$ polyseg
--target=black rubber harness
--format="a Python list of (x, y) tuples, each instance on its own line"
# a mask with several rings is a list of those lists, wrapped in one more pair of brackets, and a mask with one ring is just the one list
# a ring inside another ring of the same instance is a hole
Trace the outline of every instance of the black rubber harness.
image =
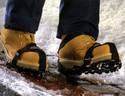
[(40, 75), (43, 75), (41, 74), (45, 73), (46, 69), (46, 55), (44, 51), (37, 46), (36, 45), (35, 43), (32, 43), (23, 48), (18, 50), (15, 55), (12, 61), (12, 66), (14, 67), (18, 67), (17, 64), (18, 61), (23, 53), (28, 52), (37, 52), (39, 55), (39, 62), (40, 66), (39, 64), (39, 70), (38, 70)]

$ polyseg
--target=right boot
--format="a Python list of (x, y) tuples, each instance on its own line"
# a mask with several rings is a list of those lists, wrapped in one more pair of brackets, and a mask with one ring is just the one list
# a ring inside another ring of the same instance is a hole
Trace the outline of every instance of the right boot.
[(35, 41), (35, 37), (33, 33), (18, 31), (10, 29), (7, 29), (5, 28), (1, 30), (0, 37), (0, 43), (5, 54), (7, 61), (7, 63), (13, 65), (11, 66), (18, 67), (24, 69), (36, 71), (37, 72), (41, 75), (46, 71), (47, 71), (48, 66), (46, 58), (46, 54), (41, 49), (36, 46)]
[(105, 73), (113, 72), (116, 71), (121, 68), (121, 62), (116, 48), (115, 44), (107, 42), (108, 43), (101, 44), (97, 43), (93, 37), (91, 36), (78, 33), (76, 34), (71, 34), (65, 35), (62, 37), (62, 41), (60, 45), (59, 52), (58, 50), (59, 57), (59, 61), (58, 59), (59, 65), (58, 63), (59, 68), (59, 72), (60, 72), (66, 75), (68, 74), (75, 75), (79, 75), (83, 73), (88, 74), (90, 73), (91, 74), (97, 73), (100, 74), (104, 72)]

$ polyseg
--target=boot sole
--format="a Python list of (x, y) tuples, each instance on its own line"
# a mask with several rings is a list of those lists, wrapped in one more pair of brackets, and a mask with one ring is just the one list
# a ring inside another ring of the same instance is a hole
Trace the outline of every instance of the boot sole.
[(58, 71), (65, 75), (81, 75), (83, 73), (87, 74), (91, 74), (98, 73), (96, 74), (108, 73), (118, 71), (121, 67), (121, 62), (117, 62), (113, 60), (108, 60), (104, 61), (101, 61), (97, 63), (95, 63), (89, 66), (84, 66), (78, 67), (80, 66), (75, 66), (71, 69), (68, 69), (63, 66), (59, 61), (58, 63)]
[[(65, 68), (70, 69), (71, 69), (75, 66), (79, 66), (80, 67), (84, 64), (83, 60), (74, 60), (64, 59), (60, 58), (59, 60), (60, 64), (62, 64)], [(91, 64), (94, 63), (98, 62), (98, 61), (111, 60), (111, 54), (105, 54), (105, 55), (93, 58), (92, 57)]]

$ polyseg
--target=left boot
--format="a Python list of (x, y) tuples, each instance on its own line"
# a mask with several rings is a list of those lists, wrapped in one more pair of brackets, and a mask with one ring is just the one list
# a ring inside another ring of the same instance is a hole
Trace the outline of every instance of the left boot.
[(96, 73), (100, 74), (104, 72), (105, 73), (113, 72), (116, 71), (121, 68), (121, 61), (120, 61), (116, 47), (113, 43), (108, 43), (102, 44), (96, 43), (96, 42), (93, 37), (86, 35), (80, 34), (76, 34), (78, 35), (68, 35), (63, 37), (62, 40), (62, 44), (61, 42), (58, 54), (59, 52), (59, 61), (58, 59), (59, 65), (59, 71), (64, 74), (80, 75), (82, 73), (92, 73), (92, 74)]
[(46, 70), (47, 72), (48, 67), (47, 58), (45, 52), (41, 49), (35, 44), (35, 34), (28, 32), (19, 31), (5, 28), (2, 31), (1, 29), (0, 40), (0, 44), (5, 54), (7, 63), (9, 66), (17, 68), (21, 70), (21, 69), (25, 70), (24, 69), (30, 72), (32, 71), (36, 74), (37, 73), (41, 75), (45, 73)]

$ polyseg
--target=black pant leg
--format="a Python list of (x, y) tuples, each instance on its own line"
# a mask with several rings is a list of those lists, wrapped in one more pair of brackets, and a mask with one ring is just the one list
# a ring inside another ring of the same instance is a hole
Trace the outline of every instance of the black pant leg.
[(98, 29), (99, 19), (99, 14), (100, 0), (61, 0), (60, 10), (60, 14), (59, 21), (57, 37), (60, 38), (61, 38), (62, 35), (67, 34), (75, 34), (77, 32), (93, 36), (96, 40), (97, 39), (99, 31)]
[(6, 8), (5, 23), (5, 28), (15, 29), (16, 30), (23, 31), (27, 32), (26, 31), (30, 32), (35, 33), (35, 31), (37, 31), (39, 24), (42, 12), (42, 10), (45, 0), (8, 0), (7, 3)]

